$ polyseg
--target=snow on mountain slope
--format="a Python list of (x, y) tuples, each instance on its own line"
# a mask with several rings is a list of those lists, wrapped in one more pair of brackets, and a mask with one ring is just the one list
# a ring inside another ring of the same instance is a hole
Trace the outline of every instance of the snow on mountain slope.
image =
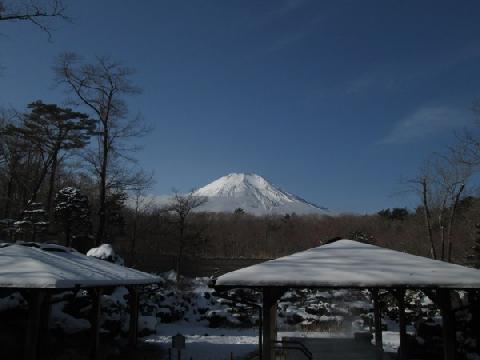
[(207, 197), (208, 201), (203, 205), (196, 209), (196, 211), (215, 212), (232, 212), (241, 207), (245, 212), (257, 215), (276, 214), (288, 214), (292, 213), (301, 214), (328, 214), (328, 209), (319, 207), (276, 187), (260, 176), (255, 174), (233, 173), (222, 177), (203, 187), (195, 191), (193, 195)]

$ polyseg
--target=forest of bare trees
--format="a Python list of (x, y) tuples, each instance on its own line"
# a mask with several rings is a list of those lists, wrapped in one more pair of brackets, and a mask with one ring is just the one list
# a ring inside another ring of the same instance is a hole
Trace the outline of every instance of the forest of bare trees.
[[(242, 213), (224, 214), (193, 213), (185, 227), (197, 230), (202, 240), (201, 246), (192, 242), (186, 245), (184, 251), (186, 257), (223, 258), (273, 258), (320, 245), (337, 238), (349, 238), (419, 255), (430, 256), (431, 246), (426, 237), (423, 209), (420, 205), (414, 212), (403, 209), (386, 209), (370, 215), (306, 216), (289, 215), (260, 217)], [(177, 233), (170, 215), (155, 211), (143, 213), (139, 221), (137, 233), (136, 251), (138, 263), (155, 261), (155, 254), (176, 256)], [(480, 214), (480, 199), (468, 197), (461, 200), (457, 206), (457, 217), (451, 239), (453, 246), (452, 261), (460, 263), (468, 263), (472, 248), (477, 237), (476, 220)], [(118, 246), (124, 253), (128, 253), (128, 238), (118, 242)], [(440, 249), (442, 245), (440, 237), (434, 237), (435, 248)], [(440, 225), (436, 223), (431, 225), (434, 232), (440, 232)], [(130, 218), (133, 214), (129, 209), (126, 219)]]

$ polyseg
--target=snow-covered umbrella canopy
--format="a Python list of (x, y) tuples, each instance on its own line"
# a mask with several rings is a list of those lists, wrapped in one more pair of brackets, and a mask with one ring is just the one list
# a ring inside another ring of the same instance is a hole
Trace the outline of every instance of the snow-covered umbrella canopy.
[(146, 273), (81, 254), (75, 250), (56, 245), (38, 245), (29, 246), (13, 244), (5, 244), (0, 249), (0, 287), (19, 288), (63, 288), (86, 287), (98, 287), (128, 285), (139, 285), (162, 282), (159, 277)]
[(351, 240), (344, 239), (312, 249), (231, 272), (221, 276), (214, 282), (217, 287), (233, 288), (246, 287), (326, 287), (349, 288), (382, 288), (395, 287), (418, 288), (448, 288), (457, 289), (480, 288), (480, 270), (470, 268), (392, 250)]

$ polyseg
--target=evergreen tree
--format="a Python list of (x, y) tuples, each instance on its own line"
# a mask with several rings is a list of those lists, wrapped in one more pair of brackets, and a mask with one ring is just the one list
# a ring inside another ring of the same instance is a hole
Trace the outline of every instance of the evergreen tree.
[(123, 214), (123, 210), (125, 207), (125, 203), (128, 197), (126, 193), (121, 191), (116, 191), (118, 192), (113, 192), (107, 195), (106, 202), (106, 220), (105, 239), (104, 239), (106, 243), (113, 243), (117, 237), (125, 234), (125, 227), (126, 223)]
[(28, 105), (30, 113), (24, 115), (21, 122), (18, 126), (12, 124), (6, 127), (7, 134), (16, 134), (22, 137), (26, 141), (32, 144), (42, 156), (42, 165), (31, 190), (31, 202), (34, 203), (38, 193), (48, 173), (50, 172), (46, 210), (50, 214), (58, 163), (62, 152), (83, 148), (87, 145), (95, 127), (95, 122), (89, 118), (86, 114), (74, 111), (68, 108), (63, 108), (59, 107), (55, 104), (45, 104), (39, 100)]
[(24, 212), (21, 220), (15, 222), (14, 224), (16, 231), (16, 239), (19, 240), (30, 241), (34, 242), (43, 240), (42, 236), (47, 232), (48, 227), (49, 223), (47, 220), (47, 214), (41, 203), (30, 202)]
[(374, 236), (369, 234), (362, 231), (357, 230), (352, 232), (346, 237), (349, 239), (368, 244), (374, 244), (375, 242), (376, 241)]
[(405, 208), (395, 208), (391, 209), (387, 208), (388, 209), (383, 209), (376, 213), (381, 217), (390, 220), (397, 220), (401, 221), (405, 220), (408, 216), (409, 214), (407, 209)]
[(405, 208), (393, 208), (391, 212), (391, 217), (390, 215), (391, 220), (398, 220), (403, 221), (407, 218), (409, 214), (407, 209)]
[(70, 247), (75, 240), (75, 246), (80, 245), (82, 239), (87, 239), (91, 231), (90, 212), (88, 198), (77, 189), (71, 187), (67, 187), (62, 189), (57, 193), (55, 201), (55, 217), (56, 223), (60, 226), (65, 237), (65, 246)]

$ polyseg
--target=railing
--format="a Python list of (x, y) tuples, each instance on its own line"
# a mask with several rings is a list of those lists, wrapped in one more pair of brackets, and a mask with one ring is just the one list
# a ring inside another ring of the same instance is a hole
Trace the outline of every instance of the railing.
[(299, 351), (309, 360), (313, 360), (313, 355), (309, 349), (302, 343), (298, 341), (288, 340), (278, 340), (272, 342), (276, 344), (282, 344), (281, 349), (290, 350), (295, 350)]

